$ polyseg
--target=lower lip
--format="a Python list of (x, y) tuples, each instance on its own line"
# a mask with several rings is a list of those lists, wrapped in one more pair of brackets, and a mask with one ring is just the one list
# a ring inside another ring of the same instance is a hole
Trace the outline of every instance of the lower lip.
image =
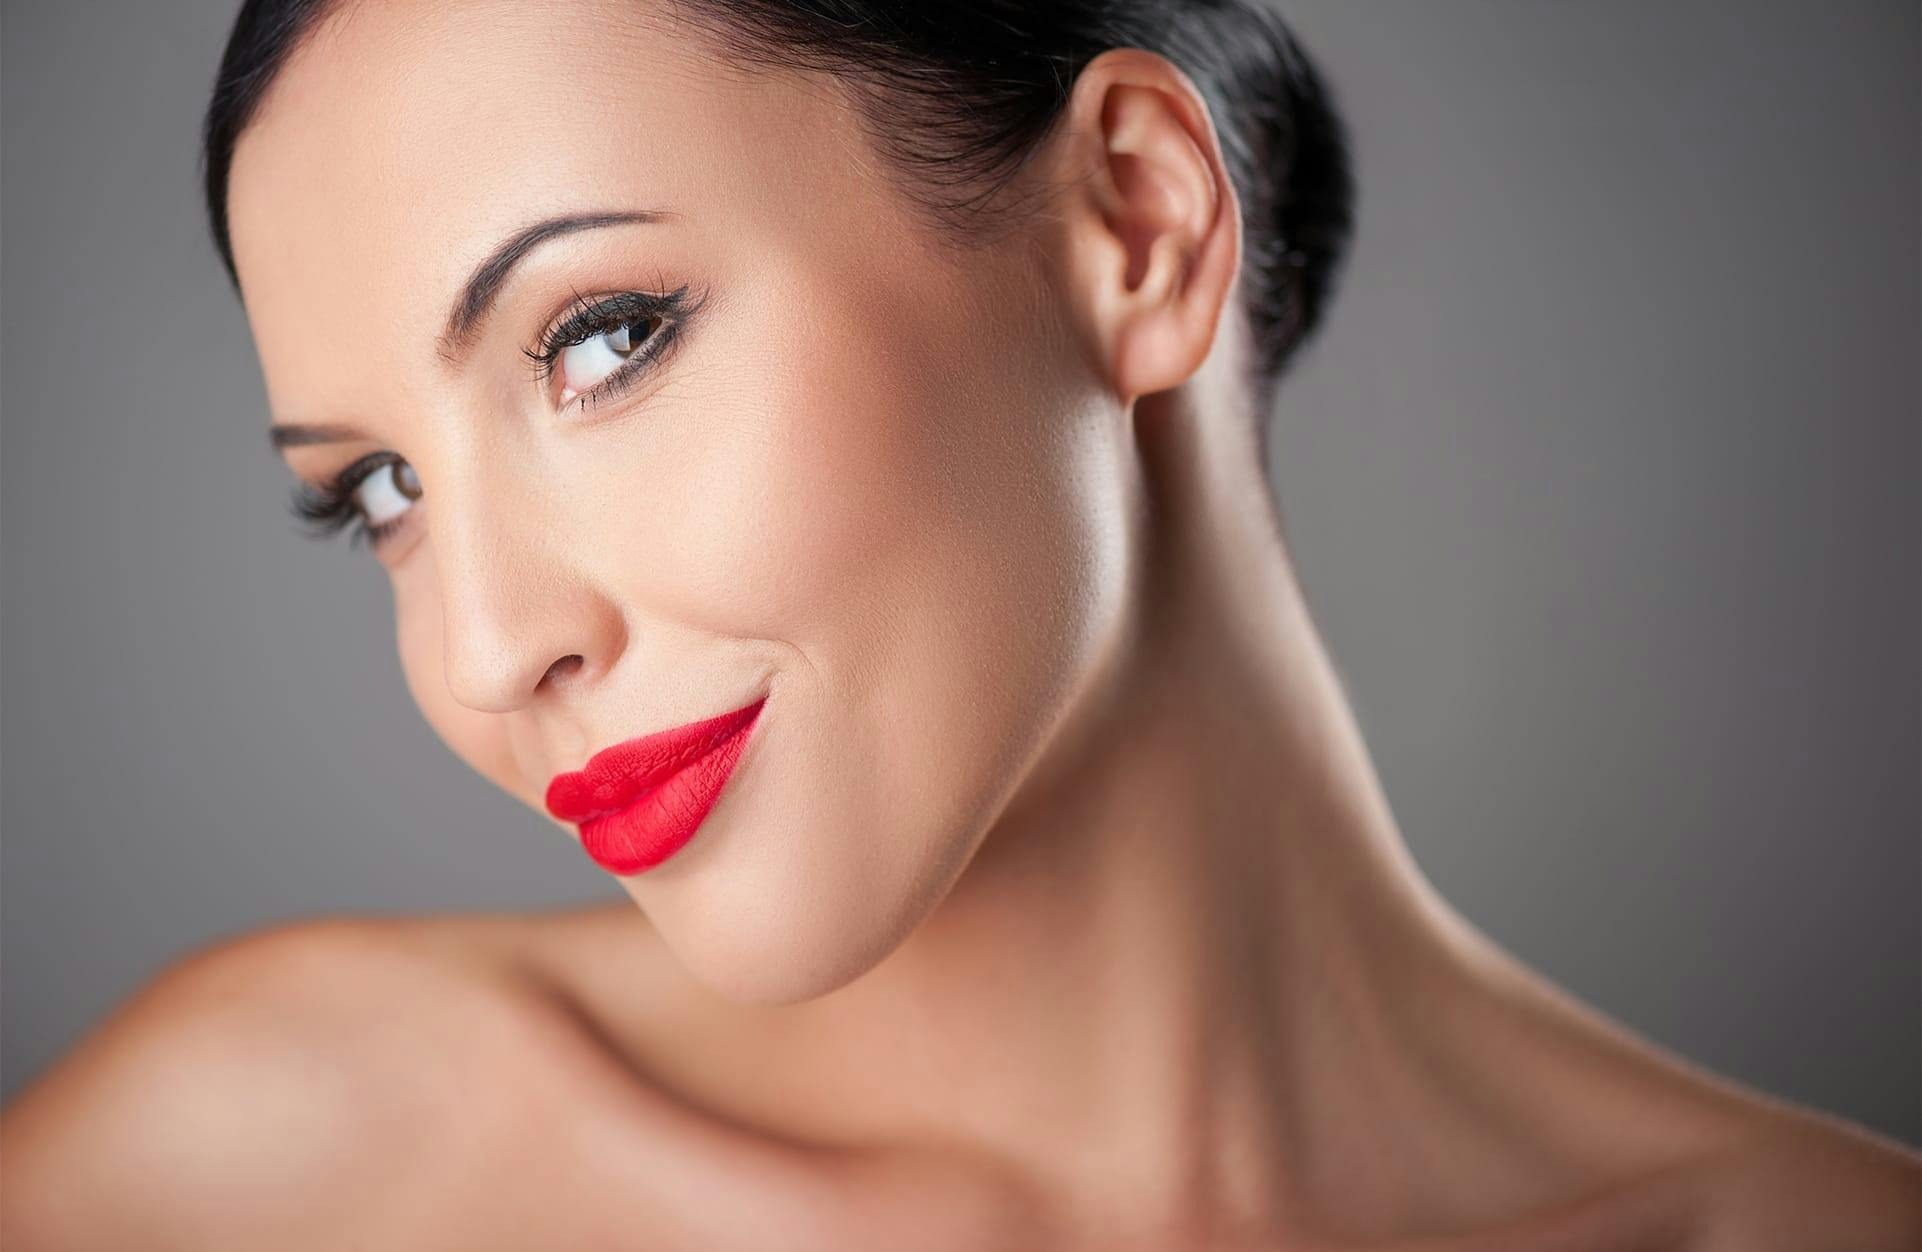
[(591, 818), (578, 825), (584, 850), (601, 867), (618, 876), (629, 876), (654, 867), (674, 854), (691, 839), (718, 800), (760, 718), (758, 712), (752, 720), (705, 755), (687, 765), (619, 811)]

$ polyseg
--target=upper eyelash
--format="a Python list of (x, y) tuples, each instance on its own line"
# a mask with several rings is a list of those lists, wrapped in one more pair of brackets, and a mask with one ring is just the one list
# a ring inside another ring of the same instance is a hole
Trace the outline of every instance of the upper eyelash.
[(542, 334), (534, 348), (521, 350), (533, 364), (536, 379), (543, 382), (550, 378), (561, 352), (596, 335), (657, 318), (663, 319), (663, 329), (655, 334), (664, 337), (666, 329), (692, 312), (687, 297), (689, 286), (685, 284), (670, 292), (660, 293), (633, 290), (593, 300), (576, 292), (570, 303)]
[(351, 497), (367, 478), (387, 465), (405, 459), (390, 451), (378, 451), (363, 456), (348, 464), (328, 481), (318, 485), (300, 482), (293, 489), (290, 510), (314, 538), (322, 538), (334, 534), (361, 518), (350, 537), (350, 545), (361, 541), (376, 542), (400, 522), (399, 517), (377, 524), (368, 523)]

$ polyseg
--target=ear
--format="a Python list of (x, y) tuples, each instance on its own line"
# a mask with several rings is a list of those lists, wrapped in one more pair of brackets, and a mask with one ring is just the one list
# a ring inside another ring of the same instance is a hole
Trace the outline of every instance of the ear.
[(1075, 319), (1124, 405), (1139, 396), (1175, 387), (1193, 375), (1207, 357), (1241, 261), (1240, 211), (1205, 102), (1187, 75), (1159, 54), (1117, 47), (1092, 59), (1076, 79), (1051, 143), (1059, 145), (1054, 166), (1062, 181), (1056, 200), (1057, 253)]

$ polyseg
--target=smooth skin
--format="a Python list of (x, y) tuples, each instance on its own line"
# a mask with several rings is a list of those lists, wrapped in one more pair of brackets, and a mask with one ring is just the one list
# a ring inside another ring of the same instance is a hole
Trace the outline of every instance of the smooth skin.
[[(694, 842), (624, 885), (633, 903), (550, 913), (311, 919), (223, 941), (176, 960), (16, 1099), (0, 1120), (0, 1231), (7, 1249), (925, 1249), (1872, 1250), (1922, 1247), (1922, 1158), (1889, 1140), (1708, 1075), (1565, 996), (1455, 915), (1412, 864), (1282, 544), (1242, 380), (1241, 217), (1206, 106), (1185, 76), (1153, 54), (1112, 50), (1080, 74), (1061, 122), (1021, 174), (1032, 211), (982, 247), (956, 248), (903, 193), (832, 80), (726, 66), (698, 32), (640, 4), (473, 3), (356, 3), (294, 56), (237, 151), (230, 194), (237, 267), (275, 421), (353, 426), (354, 439), (288, 449), (294, 472), (318, 481), (364, 453), (390, 448), (415, 467), (423, 493), (376, 556), (393, 584), (399, 650), (413, 698), (456, 754), (538, 813), (547, 780), (612, 742), (740, 707), (766, 690), (765, 726)], [(520, 355), (571, 297), (685, 284), (709, 296), (670, 351), (630, 392), (584, 411)], [(555, 237), (516, 267), (458, 363), (437, 350), (448, 307), (471, 269), (511, 232), (548, 214), (638, 209), (669, 216)]]

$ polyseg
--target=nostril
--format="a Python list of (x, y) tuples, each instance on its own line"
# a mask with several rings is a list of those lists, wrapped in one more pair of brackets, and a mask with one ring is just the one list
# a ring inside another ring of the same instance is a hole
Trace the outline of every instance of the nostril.
[(565, 676), (578, 670), (585, 662), (579, 654), (571, 654), (555, 661), (549, 666), (542, 679), (542, 685), (558, 681)]

